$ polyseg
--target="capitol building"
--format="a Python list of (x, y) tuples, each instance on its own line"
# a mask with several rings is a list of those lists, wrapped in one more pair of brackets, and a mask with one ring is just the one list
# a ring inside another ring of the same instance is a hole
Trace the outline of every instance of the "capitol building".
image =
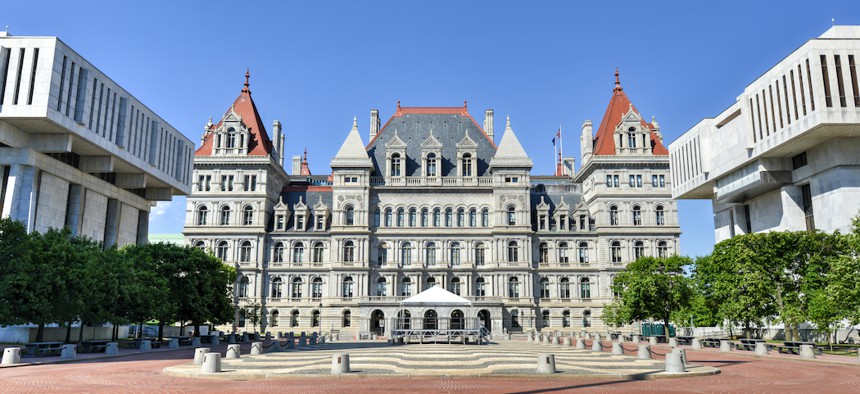
[[(657, 121), (646, 121), (626, 96), (617, 76), (604, 117), (594, 132), (591, 120), (582, 123), (580, 168), (574, 167), (574, 158), (559, 157), (554, 175), (532, 175), (532, 161), (518, 140), (515, 120), (499, 119), (504, 131), (496, 135), (493, 110), (486, 110), (480, 123), (470, 114), (467, 105), (448, 107), (409, 107), (398, 104), (386, 122), (377, 110), (371, 110), (369, 130), (361, 132), (356, 121), (325, 137), (343, 143), (330, 162), (331, 174), (312, 175), (305, 155), (292, 157), (290, 174), (284, 168), (285, 151), (295, 152), (277, 120), (269, 123), (271, 137), (251, 97), (248, 74), (240, 94), (219, 121), (208, 121), (194, 156), (191, 194), (188, 198), (184, 234), (189, 244), (207, 249), (239, 272), (232, 292), (237, 307), (236, 322), (222, 329), (254, 330), (244, 313), (246, 305), (259, 305), (262, 331), (319, 331), (355, 335), (390, 335), (388, 322), (391, 317), (461, 318), (470, 313), (490, 332), (605, 330), (601, 308), (613, 299), (611, 285), (615, 275), (640, 256), (665, 256), (678, 253), (680, 231), (676, 204), (671, 197), (669, 156)], [(400, 300), (437, 285), (472, 302), (472, 308), (442, 316), (432, 307), (401, 308)]]

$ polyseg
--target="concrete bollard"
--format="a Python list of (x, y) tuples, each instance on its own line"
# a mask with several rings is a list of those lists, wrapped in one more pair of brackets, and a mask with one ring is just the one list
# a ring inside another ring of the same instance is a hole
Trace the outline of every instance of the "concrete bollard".
[(623, 352), (622, 344), (619, 342), (613, 342), (612, 345), (611, 355), (624, 355), (624, 350)]
[(331, 374), (338, 374), (349, 373), (350, 369), (349, 354), (345, 353), (338, 354), (333, 354), (332, 357)]
[(693, 338), (692, 341), (692, 348), (695, 349), (702, 349), (702, 346), (700, 340), (697, 338)]
[(204, 348), (200, 347), (202, 348), (196, 348), (195, 351), (193, 360), (193, 364), (196, 365), (202, 365), (203, 363), (204, 358), (205, 354), (210, 353), (211, 348)]
[(592, 348), (590, 349), (594, 352), (601, 352), (603, 349), (601, 342), (599, 339), (594, 339), (592, 343)]
[(151, 341), (149, 340), (142, 340), (140, 343), (139, 351), (144, 352), (148, 352), (152, 350), (151, 345)]
[(598, 333), (594, 333), (593, 338), (598, 341), (602, 340), (601, 339), (601, 335)]
[(683, 365), (685, 368), (687, 364), (686, 352), (685, 349), (680, 348), (676, 348), (672, 350), (672, 353), (679, 354)]
[(108, 342), (105, 349), (105, 354), (108, 355), (112, 355), (119, 354), (118, 346), (118, 342)]
[(575, 348), (578, 350), (585, 350), (587, 349), (586, 346), (584, 339), (576, 339), (576, 343)]
[(566, 337), (563, 342), (562, 345), (566, 347), (568, 347), (572, 346), (572, 342), (571, 337)]
[(244, 343), (248, 343), (250, 342), (250, 338), (248, 334), (249, 333), (243, 333), (241, 337), (241, 342)]
[(227, 347), (225, 359), (236, 359), (240, 358), (241, 355), (240, 344), (228, 344)]
[(171, 349), (178, 349), (179, 347), (179, 340), (175, 338), (172, 338), (168, 340), (168, 348)]
[(638, 347), (637, 355), (637, 359), (651, 359), (650, 345), (640, 344)]
[(2, 361), (2, 365), (8, 365), (17, 364), (21, 363), (21, 348), (15, 347), (5, 348), (3, 354)]
[(769, 350), (766, 344), (766, 343), (761, 342), (757, 342), (755, 346), (755, 354), (759, 356), (765, 356), (769, 354)]
[(269, 352), (281, 352), (282, 350), (281, 344), (280, 340), (276, 340), (272, 342), (270, 348), (269, 347)]
[(262, 342), (253, 342), (251, 343), (250, 354), (253, 355), (258, 355), (263, 353)]
[(679, 353), (673, 353), (667, 353), (665, 361), (665, 372), (670, 373), (681, 373), (685, 372), (684, 364)]
[(191, 346), (195, 348), (203, 346), (202, 345), (200, 337), (193, 337), (192, 340)]
[(212, 352), (204, 354), (201, 367), (201, 373), (217, 373), (221, 372), (221, 354), (219, 353)]
[(658, 344), (657, 338), (655, 337), (649, 337), (648, 341), (650, 346), (657, 346)]
[(632, 338), (632, 342), (635, 344), (639, 344), (640, 342), (640, 336), (638, 335), (633, 335)]
[(805, 359), (815, 359), (816, 357), (812, 345), (801, 345), (800, 348), (799, 354), (800, 358)]
[(220, 344), (220, 338), (216, 335), (211, 338), (211, 342), (210, 345), (213, 346), (219, 346)]
[(315, 335), (309, 338), (309, 345), (312, 346), (317, 344), (317, 338)]
[(721, 340), (720, 343), (720, 351), (723, 352), (730, 352), (731, 350), (731, 344), (729, 340)]
[(62, 345), (61, 355), (61, 359), (72, 359), (76, 358), (76, 345), (72, 344), (66, 344)]
[(295, 347), (295, 343), (293, 339), (288, 339), (286, 343), (285, 349), (294, 349)]
[(536, 372), (540, 374), (556, 374), (556, 366), (555, 361), (554, 354), (540, 354), (537, 358), (537, 365)]
[(670, 348), (674, 348), (678, 346), (677, 339), (675, 338), (669, 338), (668, 343), (668, 344)]
[(551, 342), (551, 336), (549, 335), (547, 335), (543, 337), (542, 343), (546, 344), (550, 344)]
[(512, 336), (511, 333), (507, 333), (505, 336), (505, 339), (509, 341), (512, 340)]
[(236, 335), (234, 334), (229, 334), (227, 337), (227, 343), (230, 344), (235, 344), (236, 342)]
[(299, 338), (298, 343), (298, 347), (306, 347), (307, 345), (307, 338), (303, 336)]
[(266, 332), (264, 339), (266, 341), (270, 341), (272, 338), (272, 336), (270, 332)]
[(556, 336), (557, 337), (553, 337), (552, 342), (552, 344), (556, 345), (560, 345), (561, 343), (560, 338)]

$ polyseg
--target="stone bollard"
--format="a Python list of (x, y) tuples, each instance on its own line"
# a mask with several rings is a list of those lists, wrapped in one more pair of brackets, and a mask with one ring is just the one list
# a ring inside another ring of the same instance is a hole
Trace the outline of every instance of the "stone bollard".
[(613, 342), (612, 345), (611, 355), (624, 355), (624, 350), (623, 352), (622, 344), (619, 342)]
[(637, 354), (637, 359), (651, 359), (650, 345), (639, 344)]
[(230, 344), (235, 344), (236, 342), (236, 335), (234, 334), (229, 334), (227, 337), (227, 343)]
[(551, 336), (549, 335), (547, 335), (543, 337), (543, 339), (542, 343), (546, 344), (550, 344), (551, 342)]
[(594, 352), (601, 352), (603, 349), (601, 342), (599, 339), (594, 339), (592, 343), (592, 348), (590, 349)]
[(285, 349), (294, 349), (295, 347), (295, 343), (293, 339), (288, 339), (286, 343)]
[(553, 337), (552, 342), (552, 344), (556, 345), (560, 345), (561, 343), (560, 338), (556, 336), (557, 337)]
[(658, 344), (657, 338), (655, 337), (649, 337), (649, 345), (652, 346), (657, 346)]
[(721, 340), (720, 343), (720, 351), (723, 352), (730, 352), (731, 350), (731, 344), (729, 340)]
[(512, 340), (512, 335), (510, 333), (506, 333), (508, 334), (505, 334), (505, 339), (509, 341)]
[(687, 363), (686, 353), (685, 349), (680, 348), (676, 348), (672, 350), (672, 353), (679, 354), (680, 354), (681, 360), (684, 367), (686, 367)]
[(149, 340), (141, 340), (140, 344), (139, 351), (144, 352), (148, 352), (152, 350), (151, 345), (151, 341)]
[(281, 352), (282, 350), (281, 344), (280, 340), (276, 340), (272, 342), (270, 347), (269, 352)]
[(193, 337), (192, 340), (191, 346), (197, 348), (197, 347), (201, 347), (202, 345), (200, 337)]
[(665, 372), (670, 373), (681, 373), (685, 372), (684, 364), (681, 358), (681, 354), (672, 352), (674, 353), (667, 353), (665, 361)]
[(586, 345), (584, 339), (582, 339), (578, 338), (577, 340), (576, 338), (576, 343), (575, 348), (578, 350), (586, 350)]
[(263, 353), (262, 342), (253, 342), (251, 343), (250, 354), (253, 355), (258, 355)]
[(670, 348), (674, 348), (678, 346), (677, 339), (675, 338), (669, 338), (668, 343), (668, 344)]
[(168, 348), (171, 349), (178, 349), (179, 347), (179, 340), (175, 338), (172, 338), (168, 340)]
[(250, 342), (250, 338), (248, 334), (249, 333), (243, 333), (241, 337), (241, 342), (244, 343), (248, 343)]
[(536, 372), (540, 374), (556, 374), (556, 366), (555, 361), (554, 354), (540, 354), (537, 358), (537, 365)]
[(640, 342), (640, 336), (638, 335), (632, 335), (632, 342), (635, 344), (639, 344)]
[(72, 359), (76, 358), (76, 345), (72, 344), (66, 344), (62, 345), (61, 355), (61, 359)]
[(769, 350), (766, 343), (761, 342), (757, 342), (755, 346), (755, 354), (759, 356), (765, 356), (769, 354)]
[(601, 339), (601, 337), (599, 333), (594, 333), (593, 338), (598, 341), (602, 340)]
[(800, 348), (799, 354), (800, 358), (805, 359), (814, 359), (816, 358), (815, 354), (813, 350), (813, 345), (801, 345)]
[(700, 340), (697, 338), (693, 338), (692, 341), (692, 348), (695, 349), (702, 349), (702, 346)]
[[(201, 373), (217, 373), (221, 372), (221, 354), (219, 353), (212, 352), (204, 354), (201, 367)], [(232, 346), (231, 344), (227, 346)]]
[(307, 338), (306, 338), (303, 336), (299, 338), (298, 343), (298, 347), (306, 347), (307, 345)]
[(563, 342), (562, 345), (566, 347), (568, 347), (572, 346), (572, 342), (571, 337), (566, 337)]
[(266, 332), (264, 339), (264, 340), (269, 341), (272, 339), (272, 336), (270, 332)]
[(210, 345), (213, 346), (219, 346), (220, 344), (220, 340), (219, 336), (216, 335), (211, 337), (211, 341)]
[(195, 351), (193, 360), (193, 364), (195, 365), (199, 365), (203, 364), (204, 356), (208, 353), (210, 353), (211, 348), (204, 348), (200, 347), (202, 348), (196, 348)]
[(349, 373), (350, 369), (349, 354), (345, 353), (338, 354), (333, 354), (332, 357), (331, 374), (338, 374)]
[(21, 363), (21, 348), (13, 347), (4, 349), (2, 360), (2, 365), (8, 365), (17, 364)]
[(309, 338), (309, 345), (311, 345), (312, 346), (317, 344), (317, 337), (314, 335)]
[(108, 342), (105, 349), (105, 354), (110, 355), (120, 354), (119, 353), (118, 346), (118, 342)]
[(236, 359), (240, 358), (241, 355), (240, 344), (228, 344), (227, 347), (225, 359)]

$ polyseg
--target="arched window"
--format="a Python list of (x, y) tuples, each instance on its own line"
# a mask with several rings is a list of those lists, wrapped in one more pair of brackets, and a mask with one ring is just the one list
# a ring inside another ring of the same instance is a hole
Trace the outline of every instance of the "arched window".
[(322, 242), (316, 242), (313, 247), (313, 254), (312, 258), (314, 263), (319, 263), (323, 261), (323, 258), (324, 246)]
[(226, 226), (230, 224), (231, 209), (227, 206), (223, 206), (221, 209), (220, 214), (221, 212), (220, 219), (220, 225), (222, 226)]
[(320, 325), (320, 311), (318, 310), (313, 310), (312, 313), (312, 320), (311, 318), (312, 323), (312, 327), (319, 327)]
[(585, 299), (590, 299), (591, 295), (590, 282), (588, 278), (582, 278), (580, 282), (580, 298)]
[(657, 257), (664, 258), (668, 257), (669, 253), (668, 244), (664, 241), (659, 241), (657, 247)]
[(550, 290), (549, 279), (544, 277), (540, 279), (540, 298), (543, 299), (548, 299), (550, 296)]
[(615, 263), (619, 263), (622, 261), (621, 252), (621, 245), (619, 241), (614, 241), (611, 243), (610, 250), (611, 262)]
[(451, 227), (454, 225), (453, 218), (453, 211), (451, 208), (447, 208), (445, 212), (445, 226), (447, 227)]
[(279, 326), (279, 311), (277, 310), (273, 310), (270, 315), (270, 319), (269, 319), (271, 327), (275, 327)]
[(389, 176), (396, 177), (400, 177), (402, 173), (401, 170), (401, 159), (400, 154), (396, 153), (391, 156), (391, 175)]
[(201, 206), (198, 208), (197, 215), (197, 225), (207, 225), (208, 219), (208, 208), (205, 206)]
[(301, 278), (294, 278), (292, 282), (291, 293), (291, 298), (296, 301), (301, 300), (302, 296), (302, 289), (303, 283)]
[(483, 266), (485, 263), (485, 253), (484, 244), (480, 242), (479, 242), (475, 244), (474, 257), (474, 261), (476, 266)]
[(379, 221), (381, 220), (380, 215), (379, 209), (378, 208), (374, 210), (374, 217), (373, 215), (374, 222), (373, 222), (375, 227), (379, 227), (381, 222)]
[(438, 328), (437, 319), (437, 314), (435, 310), (429, 309), (424, 314), (424, 320), (423, 329), (428, 330), (434, 330)]
[(407, 297), (411, 296), (412, 292), (412, 286), (411, 279), (407, 277), (402, 280), (401, 287), (401, 296)]
[(477, 225), (477, 211), (473, 208), (472, 208), (469, 213), (469, 226), (472, 227), (476, 227)]
[(628, 135), (628, 147), (631, 148), (637, 148), (635, 128), (632, 127), (628, 129), (627, 137)]
[(508, 244), (508, 254), (507, 252), (509, 262), (517, 262), (518, 260), (518, 246), (516, 241), (509, 241)]
[(510, 206), (507, 210), (507, 221), (508, 225), (516, 225), (516, 211), (514, 206)]
[(582, 320), (583, 324), (583, 328), (584, 326), (586, 328), (591, 326), (590, 318), (591, 316), (591, 312), (587, 310), (585, 311), (584, 311)]
[(293, 247), (293, 262), (297, 263), (301, 263), (303, 262), (304, 254), (304, 246), (302, 242), (296, 242)]
[(644, 243), (641, 241), (636, 241), (634, 244), (634, 260), (637, 260), (643, 257), (644, 257)]
[(299, 311), (294, 309), (291, 313), (290, 323), (291, 327), (298, 327), (299, 325)]
[(489, 213), (488, 209), (484, 208), (481, 213), (481, 223), (482, 227), (488, 227), (489, 225)]
[(560, 280), (560, 284), (559, 288), (560, 292), (560, 298), (565, 299), (565, 300), (570, 299), (570, 284), (569, 279), (565, 277)]
[(401, 266), (410, 266), (412, 259), (412, 248), (410, 242), (404, 242), (401, 247)]
[(380, 277), (377, 281), (376, 292), (376, 296), (382, 297), (387, 296), (387, 282), (385, 278), (384, 277)]
[(588, 244), (585, 242), (580, 242), (578, 246), (579, 251), (579, 255), (578, 258), (580, 263), (587, 263), (589, 262), (588, 255)]
[(320, 300), (322, 297), (323, 282), (321, 278), (318, 277), (313, 279), (312, 284), (311, 291), (311, 295), (313, 300), (316, 301)]
[(354, 242), (350, 240), (345, 242), (343, 248), (343, 262), (355, 262), (355, 247)]
[(435, 177), (437, 174), (437, 161), (436, 156), (434, 153), (430, 153), (427, 157), (427, 176), (430, 177)]
[(451, 279), (451, 286), (450, 291), (456, 295), (460, 295), (461, 285), (459, 277), (455, 277)]
[(397, 226), (402, 228), (405, 224), (405, 212), (403, 208), (401, 208), (397, 210)]
[(511, 277), (508, 282), (508, 297), (511, 298), (519, 298), (519, 282), (517, 278), (515, 277)]
[(462, 156), (462, 176), (465, 177), (471, 177), (473, 172), (472, 165), (472, 161), (471, 154), (467, 153)]
[(427, 266), (434, 266), (436, 263), (436, 245), (432, 242), (427, 242), (425, 249), (425, 262)]
[(565, 328), (570, 327), (570, 312), (569, 310), (565, 310), (562, 314), (562, 327)]
[(410, 227), (415, 227), (417, 224), (417, 213), (415, 208), (411, 208), (409, 211), (409, 221), (408, 223)]
[(569, 263), (568, 250), (568, 244), (565, 242), (561, 242), (558, 246), (558, 261), (561, 263)]
[(475, 288), (475, 296), (479, 297), (483, 297), (486, 295), (485, 288), (485, 282), (484, 278), (480, 277), (476, 279)]
[(387, 227), (391, 227), (392, 225), (392, 212), (391, 208), (387, 208), (385, 211), (385, 218), (384, 225)]
[(452, 266), (460, 266), (461, 262), (460, 253), (460, 245), (458, 242), (454, 242), (451, 244), (450, 251), (450, 261)]
[(637, 205), (633, 207), (632, 218), (633, 222), (633, 226), (634, 225), (638, 226), (642, 224), (641, 210), (640, 206)]
[(421, 211), (421, 219), (420, 226), (423, 227), (427, 227), (428, 225), (428, 210), (425, 208), (424, 207)]
[(226, 148), (235, 148), (236, 146), (236, 134), (235, 129), (231, 128), (227, 130), (226, 144)]
[(464, 227), (465, 223), (465, 220), (464, 216), (465, 216), (463, 207), (457, 210), (457, 227)]
[(282, 263), (283, 261), (283, 257), (284, 247), (282, 242), (276, 242), (273, 247), (273, 254), (272, 258), (273, 262), (278, 263)]
[(434, 277), (428, 277), (426, 282), (426, 286), (425, 290), (433, 287), (436, 286), (436, 281)]
[(245, 206), (243, 210), (243, 224), (246, 226), (251, 226), (253, 223), (253, 207), (249, 206)]
[(378, 250), (377, 261), (379, 266), (383, 266), (387, 264), (388, 256), (388, 250), (387, 245), (383, 244), (379, 244)]
[(549, 327), (550, 325), (550, 315), (549, 310), (543, 310), (541, 314), (542, 322), (542, 327)]
[(243, 241), (240, 247), (240, 261), (243, 262), (249, 262), (251, 261), (252, 249), (251, 242), (249, 241)]
[(455, 330), (459, 330), (463, 329), (465, 325), (463, 312), (460, 310), (455, 310), (451, 312), (450, 328)]
[(656, 225), (665, 225), (665, 214), (663, 206), (657, 206), (656, 209), (655, 213), (655, 217)]
[(228, 245), (227, 241), (220, 241), (217, 246), (216, 249), (216, 257), (222, 260), (223, 261), (227, 261), (228, 257)]
[(343, 279), (342, 284), (342, 297), (345, 298), (352, 298), (353, 296), (354, 284), (353, 279), (349, 276), (348, 276)]
[(543, 242), (542, 241), (539, 245), (539, 263), (547, 263), (548, 261), (548, 247), (547, 243)]
[(197, 241), (196, 243), (195, 241), (194, 247), (195, 247), (201, 250), (206, 250), (205, 242), (203, 241)]
[(439, 227), (440, 225), (441, 217), (441, 213), (439, 208), (435, 208), (433, 212), (433, 226), (435, 227)]
[(244, 298), (248, 297), (249, 278), (247, 276), (241, 275), (238, 282), (237, 295), (240, 298)]
[(343, 312), (342, 319), (342, 327), (350, 327), (351, 325), (351, 311), (347, 310)]
[(612, 206), (609, 211), (610, 217), (610, 225), (617, 225), (619, 224), (618, 215), (618, 207), (616, 206)]
[(271, 286), (271, 298), (278, 299), (282, 298), (282, 280), (280, 277), (276, 277), (272, 279)]
[(354, 225), (355, 224), (354, 209), (351, 205), (348, 205), (345, 210), (345, 225), (350, 226)]

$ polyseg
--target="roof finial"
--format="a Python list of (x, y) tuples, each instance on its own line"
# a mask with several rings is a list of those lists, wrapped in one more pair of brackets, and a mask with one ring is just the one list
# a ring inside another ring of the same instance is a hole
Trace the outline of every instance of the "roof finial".
[(619, 72), (617, 67), (616, 66), (615, 75), (615, 86), (614, 91), (619, 91), (623, 90), (620, 84)]
[(510, 119), (509, 115), (506, 115), (506, 127), (510, 127)]
[(464, 103), (463, 108), (466, 109), (467, 109), (467, 100), (464, 100)]
[(397, 111), (400, 111), (401, 107), (400, 100), (397, 100)]
[[(835, 18), (831, 18), (832, 26), (835, 26)], [(8, 31), (8, 27), (7, 25), (7, 29)]]
[(304, 149), (303, 162), (307, 163), (307, 148), (305, 147)]
[(353, 124), (353, 128), (357, 128), (357, 116), (354, 116)]
[(246, 69), (245, 80), (244, 87), (242, 91), (243, 92), (250, 92), (249, 87), (249, 82), (250, 74), (249, 69), (250, 68)]

